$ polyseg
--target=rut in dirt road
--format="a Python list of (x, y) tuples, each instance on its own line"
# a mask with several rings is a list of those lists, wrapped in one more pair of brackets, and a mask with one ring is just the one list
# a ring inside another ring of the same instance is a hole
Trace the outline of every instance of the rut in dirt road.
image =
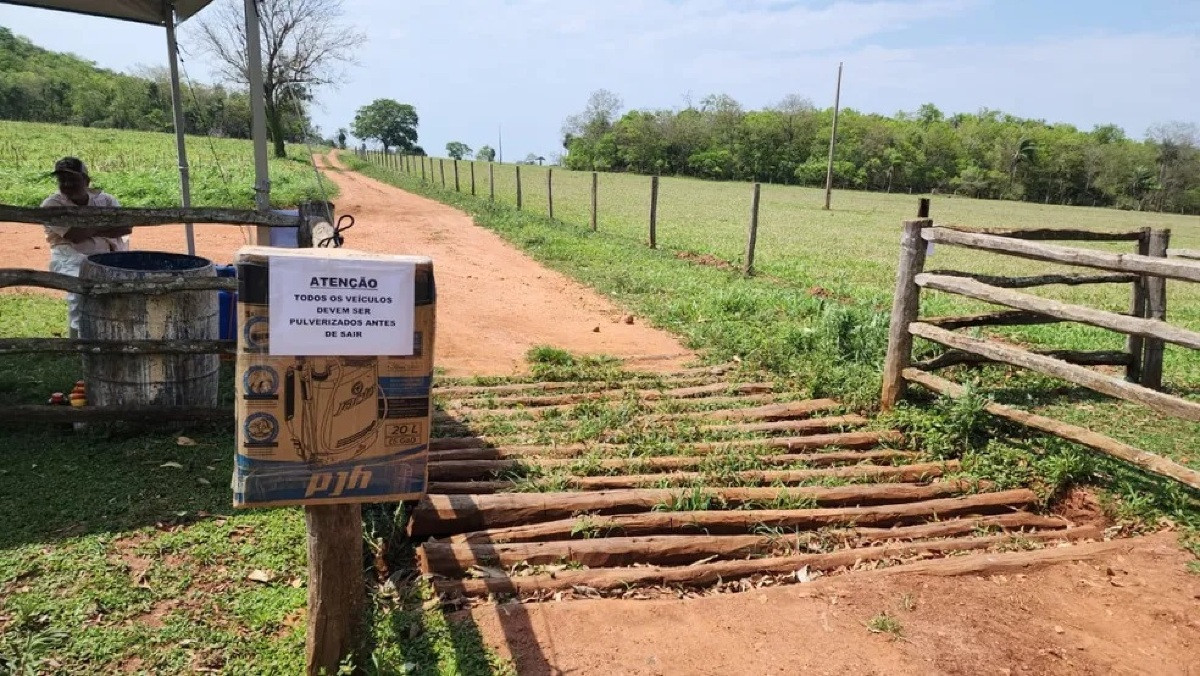
[(426, 255), (433, 258), (438, 286), (438, 338), (435, 361), (449, 375), (511, 375), (525, 370), (525, 356), (530, 347), (548, 345), (584, 355), (606, 354), (624, 359), (630, 368), (642, 370), (676, 370), (694, 357), (674, 336), (636, 321), (630, 325), (619, 320), (626, 312), (591, 289), (537, 263), (492, 232), (476, 225), (468, 215), (442, 204), (387, 185), (348, 170), (333, 153), (318, 160), (331, 169), (325, 176), (341, 189), (336, 211), (354, 215), (356, 223), (347, 236), (346, 247), (367, 251)]

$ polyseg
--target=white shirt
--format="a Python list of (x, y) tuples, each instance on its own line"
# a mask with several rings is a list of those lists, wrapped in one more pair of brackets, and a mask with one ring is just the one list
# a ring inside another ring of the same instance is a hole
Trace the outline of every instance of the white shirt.
[[(66, 226), (44, 226), (48, 243), (53, 247), (67, 247), (81, 254), (87, 255), (128, 249), (129, 237), (112, 238), (95, 236), (76, 242), (70, 242), (63, 237), (70, 228)], [(90, 190), (88, 206), (103, 207), (120, 207), (119, 203), (113, 196), (98, 190)], [(50, 196), (42, 202), (41, 207), (72, 207), (79, 206), (68, 197), (60, 192)]]

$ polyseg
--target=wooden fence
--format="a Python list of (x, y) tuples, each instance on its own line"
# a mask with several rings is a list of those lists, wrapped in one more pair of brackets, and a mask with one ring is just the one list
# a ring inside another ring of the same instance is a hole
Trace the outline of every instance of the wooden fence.
[[(360, 149), (355, 150), (356, 155), (362, 159), (385, 169), (408, 174), (422, 182), (437, 186), (439, 182), (432, 180), (436, 172), (441, 176), (440, 187), (448, 190), (445, 178), (445, 160), (427, 156), (390, 153)], [(761, 183), (752, 183), (751, 190), (746, 251), (742, 263), (742, 272), (747, 276), (752, 276), (758, 228)], [(650, 249), (658, 248), (658, 201), (660, 180), (659, 176), (649, 176), (648, 181), (649, 206), (647, 243)], [(591, 172), (591, 194), (588, 226), (593, 231), (598, 231), (599, 211), (599, 172)], [(550, 220), (555, 220), (554, 184), (553, 168), (546, 168), (546, 212)], [(518, 210), (526, 208), (520, 164), (513, 164), (515, 186), (515, 203)], [(495, 201), (494, 163), (488, 163), (489, 199)], [(459, 180), (458, 160), (449, 160), (452, 164), (455, 192), (463, 192)], [(475, 196), (474, 161), (471, 165), (471, 194)], [(426, 162), (429, 166), (428, 180), (426, 173)]]
[[(57, 225), (75, 228), (147, 227), (184, 223), (216, 224), (265, 228), (300, 227), (302, 231), (311, 226), (305, 218), (274, 213), (215, 208), (187, 208), (151, 209), (82, 207), (28, 208), (0, 204), (0, 221), (39, 225)], [(237, 279), (217, 277), (195, 278), (181, 277), (164, 282), (142, 281), (107, 282), (84, 280), (69, 275), (30, 269), (0, 268), (0, 288), (17, 286), (53, 289), (84, 295), (139, 294), (154, 295), (184, 291), (213, 290), (237, 291)], [(133, 355), (152, 354), (236, 354), (237, 340), (92, 340), (65, 338), (0, 338), (0, 354), (46, 353), (113, 354)], [(82, 422), (195, 420), (228, 419), (233, 415), (232, 407), (186, 407), (178, 406), (128, 407), (16, 405), (0, 408), (0, 422)], [(320, 213), (302, 209), (302, 215)]]
[[(1165, 415), (1200, 422), (1200, 403), (1161, 392), (1163, 349), (1165, 342), (1200, 350), (1200, 333), (1166, 323), (1166, 279), (1200, 283), (1200, 263), (1167, 256), (1170, 231), (1145, 229), (1119, 233), (1056, 229), (1036, 230), (970, 230), (934, 226), (930, 218), (905, 220), (883, 379), (881, 407), (889, 410), (903, 394), (905, 382), (914, 382), (934, 392), (952, 397), (963, 396), (964, 388), (931, 372), (940, 368), (962, 363), (995, 362), (1029, 369), (1123, 400), (1139, 403)], [(1032, 351), (1003, 342), (956, 333), (957, 328), (1051, 323), (1076, 322), (1125, 334), (1128, 338), (1125, 351)], [(1200, 489), (1200, 472), (1083, 428), (992, 402), (985, 407), (990, 413), (1076, 442)], [(934, 244), (961, 247), (1102, 271), (1017, 277), (990, 276), (951, 270), (924, 271), (927, 249)], [(1053, 284), (1081, 284), (1131, 284), (1131, 312), (1122, 314), (1055, 301), (1015, 290)], [(919, 319), (920, 293), (927, 288), (1004, 306), (1009, 310), (972, 316)], [(1120, 254), (1044, 243), (1048, 241), (1128, 241), (1136, 243), (1136, 253)], [(920, 337), (950, 349), (945, 354), (917, 365), (912, 363), (913, 337)], [(1125, 379), (1087, 368), (1098, 365), (1125, 366)]]

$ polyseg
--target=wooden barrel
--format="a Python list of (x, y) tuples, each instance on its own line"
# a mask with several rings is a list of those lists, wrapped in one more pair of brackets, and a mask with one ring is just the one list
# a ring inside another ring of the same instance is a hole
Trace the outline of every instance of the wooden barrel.
[[(108, 354), (84, 356), (84, 368), (89, 405), (102, 406), (213, 406), (217, 405), (219, 355), (130, 355)], [(81, 305), (80, 338), (117, 341), (172, 339), (217, 339), (219, 334), (218, 295), (211, 291), (189, 291), (158, 294), (119, 294), (83, 297)], [(182, 277), (216, 277), (214, 265), (204, 258), (174, 253), (133, 251), (91, 255), (81, 266), (80, 279), (112, 281), (166, 281)]]

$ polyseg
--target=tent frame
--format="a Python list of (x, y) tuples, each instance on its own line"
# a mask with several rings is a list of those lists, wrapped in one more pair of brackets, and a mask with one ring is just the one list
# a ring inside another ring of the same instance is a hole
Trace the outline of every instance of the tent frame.
[[(101, 9), (93, 11), (73, 6), (77, 3), (31, 0), (0, 0), (0, 4), (20, 5), (93, 16), (161, 25), (165, 28), (172, 100), (172, 108), (181, 191), (181, 204), (185, 209), (191, 206), (190, 171), (186, 148), (183, 104), (179, 74), (176, 34), (177, 16), (175, 0), (160, 0), (161, 12), (153, 19), (148, 16), (137, 18), (117, 13), (106, 13)], [(249, 92), (252, 116), (251, 132), (254, 150), (255, 172), (255, 205), (257, 210), (265, 212), (270, 210), (270, 185), (268, 167), (265, 109), (261, 54), (260, 25), (256, 0), (244, 0), (245, 23), (247, 40)], [(185, 226), (187, 254), (195, 255), (194, 227), (188, 222)], [(269, 228), (259, 226), (256, 230), (255, 244), (267, 245), (269, 241)], [(207, 1), (193, 9), (193, 14), (208, 3)]]

